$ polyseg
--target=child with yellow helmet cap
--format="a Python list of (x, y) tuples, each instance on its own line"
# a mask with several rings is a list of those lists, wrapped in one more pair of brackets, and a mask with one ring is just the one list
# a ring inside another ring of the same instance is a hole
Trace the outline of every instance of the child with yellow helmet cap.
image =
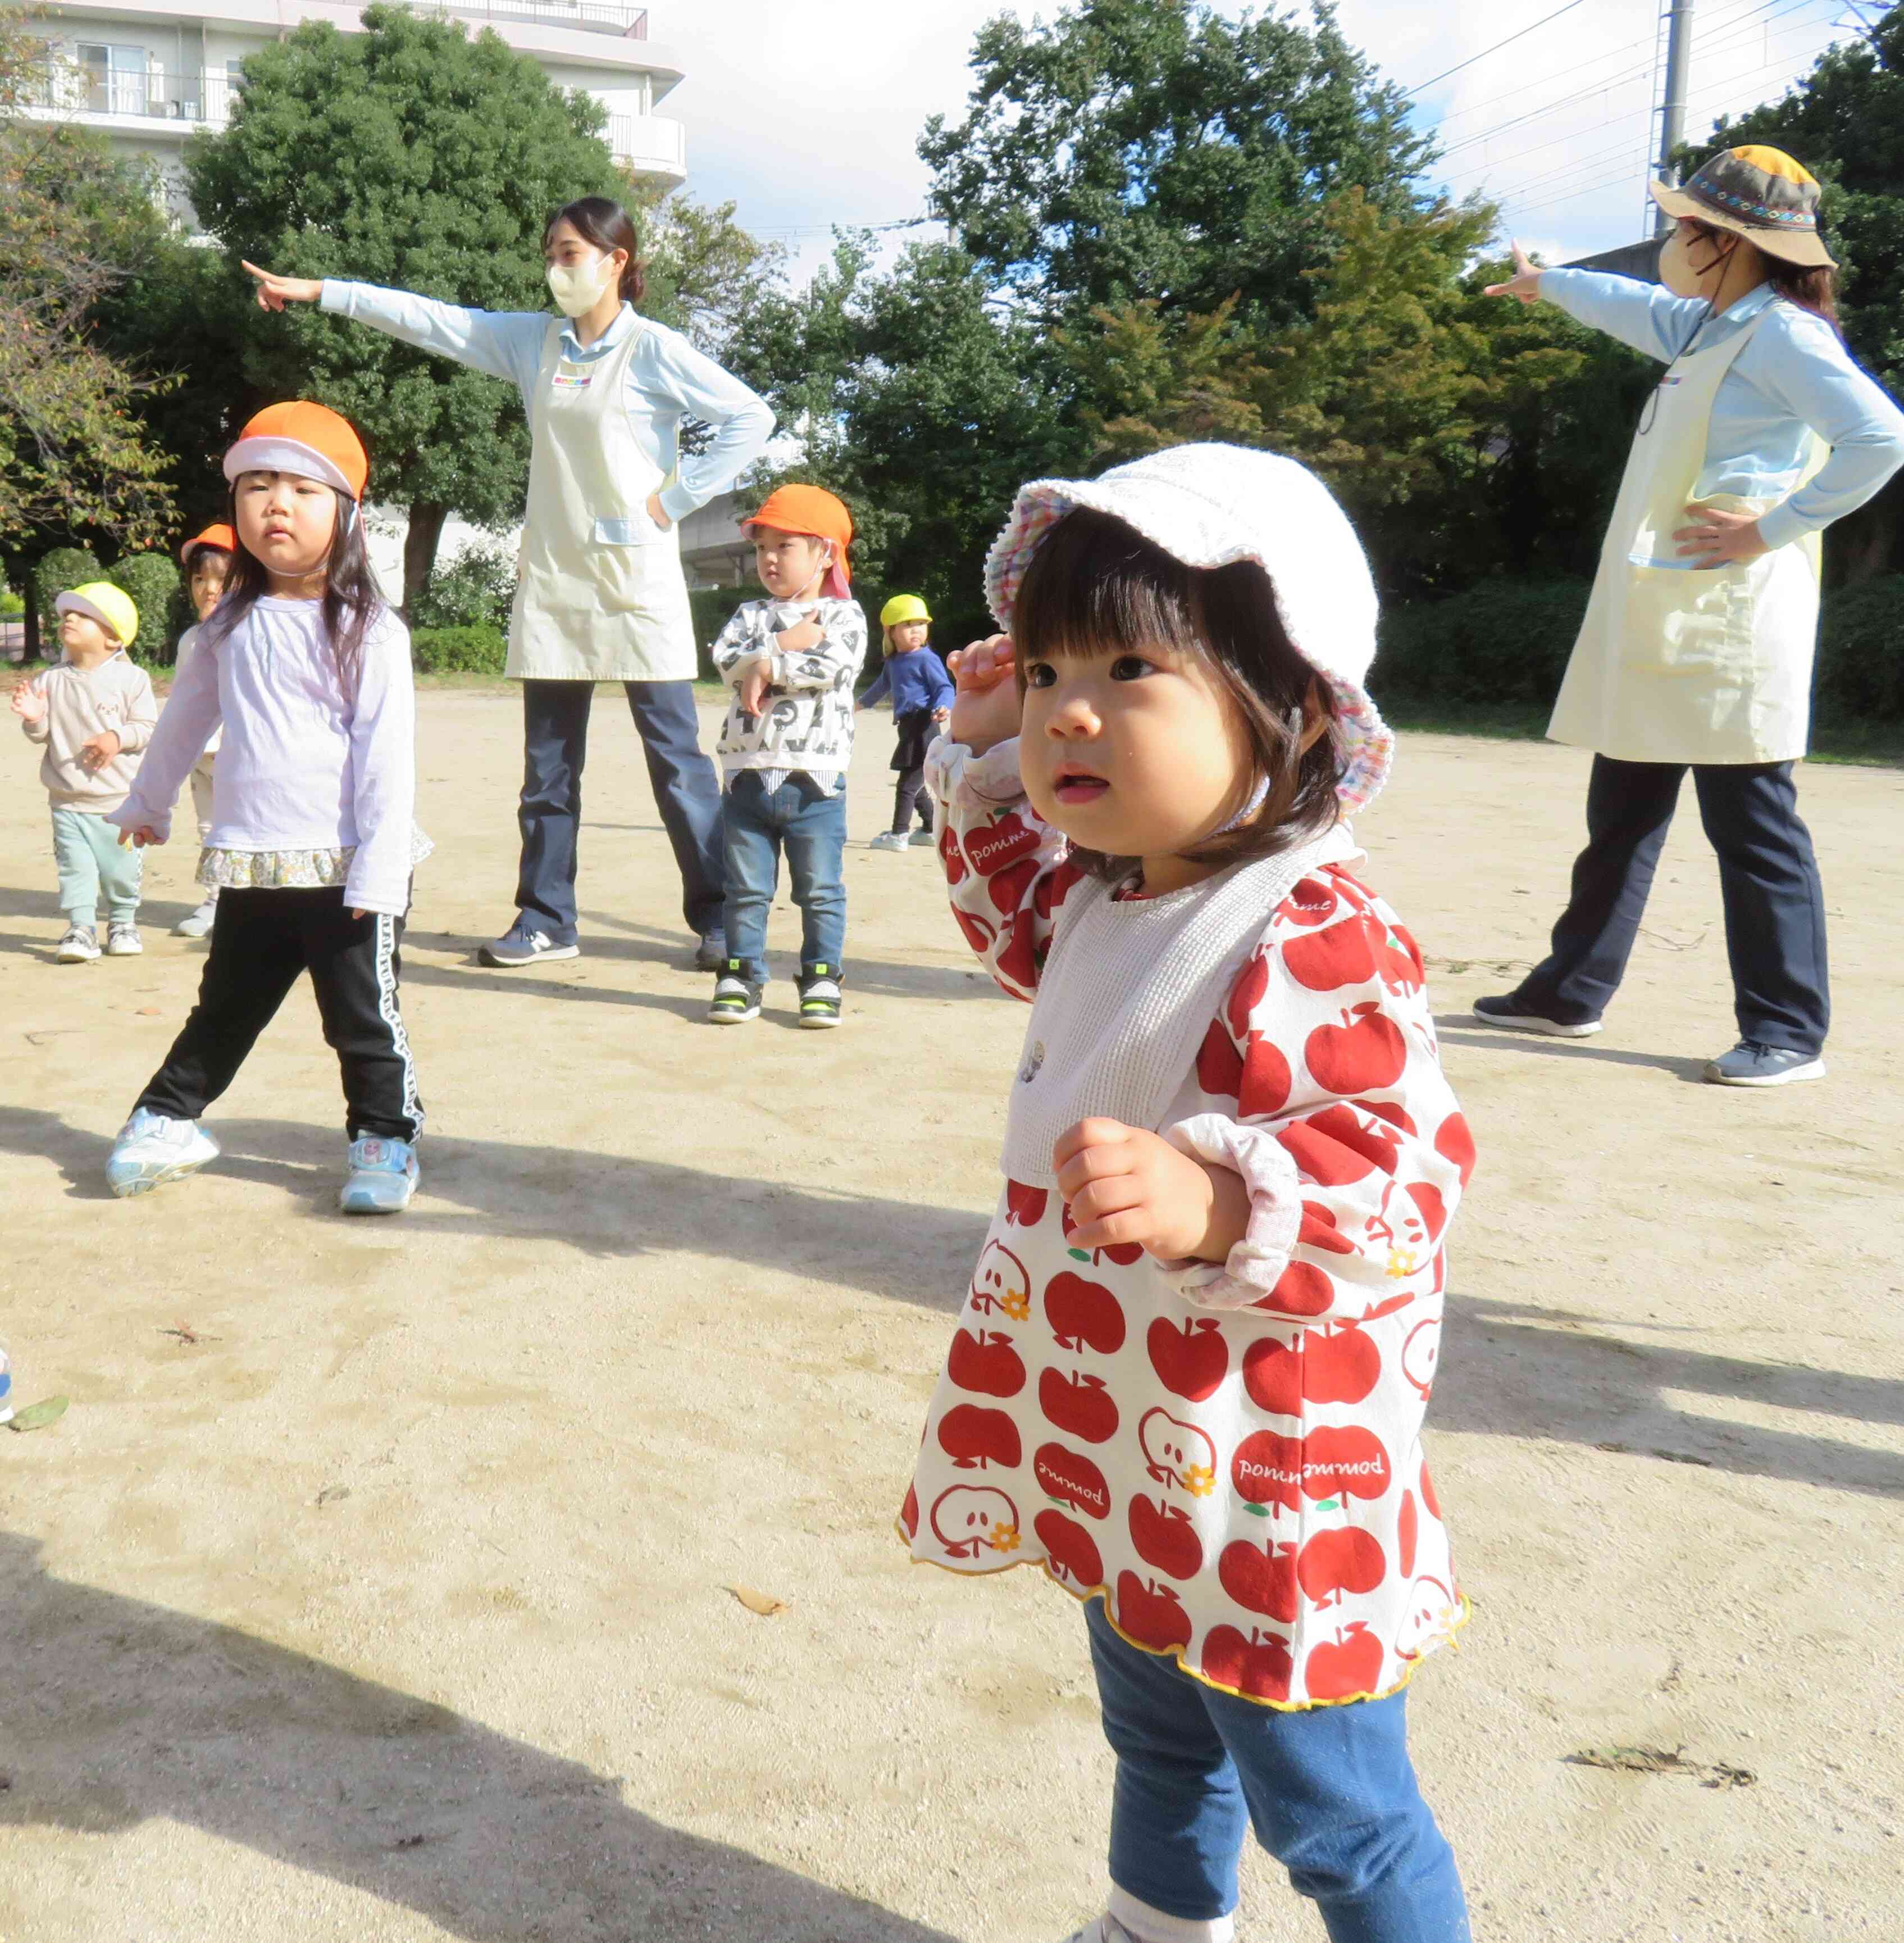
[[(870, 847), (885, 851), (934, 842), (932, 801), (924, 787), (924, 766), (927, 748), (947, 718), (955, 692), (950, 675), (929, 643), (932, 617), (923, 598), (910, 594), (893, 596), (880, 611), (885, 659), (880, 676), (860, 698), (859, 707), (869, 708), (890, 696), (899, 741), (890, 766), (898, 775), (892, 827), (873, 839)], [(921, 827), (909, 835), (915, 809)]]
[(399, 953), (414, 865), (429, 849), (415, 828), (414, 701), (407, 630), (382, 600), (367, 561), (360, 512), (369, 467), (363, 442), (346, 419), (322, 405), (298, 401), (268, 407), (248, 422), (223, 462), (233, 492), (235, 549), (228, 584), (179, 675), (135, 785), (112, 817), (134, 846), (166, 842), (178, 793), (222, 724), (223, 733), (198, 880), (220, 895), (198, 1002), (121, 1132), (106, 1168), (114, 1193), (134, 1196), (195, 1171), (219, 1153), (198, 1118), (225, 1091), (301, 973), (309, 971), (325, 1032), (342, 1067), (348, 1150), (339, 1205), (346, 1213), (394, 1213), (409, 1205), (419, 1177), (415, 1144), (424, 1120), (412, 1052), (398, 1007)]
[(61, 907), (68, 925), (55, 950), (60, 963), (86, 962), (100, 956), (96, 926), (100, 901), (108, 908), (106, 955), (136, 955), (143, 948), (136, 922), (143, 885), (140, 859), (118, 849), (117, 832), (105, 820), (125, 799), (158, 716), (158, 705), (149, 677), (125, 652), (139, 629), (139, 611), (130, 596), (103, 580), (62, 591), (55, 603), (63, 658), (36, 679), (14, 689), (11, 704), (28, 738), (44, 747), (40, 777), (48, 792)]

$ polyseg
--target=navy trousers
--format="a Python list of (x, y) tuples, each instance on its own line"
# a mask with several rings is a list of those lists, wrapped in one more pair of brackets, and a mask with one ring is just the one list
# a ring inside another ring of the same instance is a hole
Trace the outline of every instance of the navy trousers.
[[(560, 944), (573, 943), (578, 936), (575, 892), (582, 778), (593, 683), (586, 680), (524, 680), (525, 775), (518, 817), (523, 844), (517, 901), (522, 919)], [(624, 684), (644, 748), (653, 792), (682, 879), (684, 916), (689, 929), (701, 937), (722, 930), (725, 893), (721, 799), (718, 772), (701, 747), (691, 682), (629, 681)]]
[(1618, 987), (1633, 945), (1685, 770), (1691, 766), (1703, 829), (1717, 855), (1738, 1029), (1741, 1039), (1814, 1056), (1823, 1049), (1829, 1024), (1825, 919), (1820, 878), (1809, 833), (1797, 813), (1792, 764), (1691, 765), (1628, 763), (1596, 755), (1587, 800), (1589, 842), (1574, 865), (1570, 903), (1553, 931), (1551, 955), (1522, 983), (1519, 993), (1541, 1011), (1571, 1024), (1599, 1018)]

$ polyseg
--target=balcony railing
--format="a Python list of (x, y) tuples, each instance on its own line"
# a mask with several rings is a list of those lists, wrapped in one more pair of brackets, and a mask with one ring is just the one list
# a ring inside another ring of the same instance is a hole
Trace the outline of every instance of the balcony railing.
[(101, 73), (51, 60), (29, 95), (29, 105), (72, 115), (143, 118), (222, 127), (228, 122), (238, 83), (223, 72), (176, 72), (156, 69)]
[(648, 37), (648, 9), (617, 4), (615, 0), (437, 0), (443, 11), (458, 16), (498, 20), (530, 21), (542, 24), (576, 26), (591, 31), (610, 32), (624, 38), (645, 40)]
[(636, 171), (684, 177), (686, 173), (685, 131), (682, 124), (667, 117), (610, 115), (604, 132), (615, 161)]

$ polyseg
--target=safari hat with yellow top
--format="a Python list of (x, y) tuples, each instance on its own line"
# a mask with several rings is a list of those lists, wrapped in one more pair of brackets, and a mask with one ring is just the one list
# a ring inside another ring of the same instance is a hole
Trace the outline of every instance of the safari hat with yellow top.
[(1722, 151), (1708, 158), (1682, 187), (1653, 180), (1650, 192), (1660, 210), (1673, 218), (1690, 219), (1740, 235), (1768, 255), (1804, 267), (1836, 268), (1818, 232), (1817, 213), (1821, 186), (1810, 173), (1784, 152), (1764, 146), (1748, 146)]
[(78, 612), (95, 621), (121, 648), (129, 646), (137, 636), (140, 623), (139, 609), (131, 597), (114, 584), (101, 581), (83, 584), (57, 595), (54, 605), (57, 613)]

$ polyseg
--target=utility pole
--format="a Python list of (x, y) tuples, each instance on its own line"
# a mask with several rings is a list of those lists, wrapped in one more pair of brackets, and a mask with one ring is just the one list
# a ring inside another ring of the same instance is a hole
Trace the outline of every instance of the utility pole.
[[(1677, 179), (1673, 158), (1684, 137), (1692, 33), (1693, 0), (1668, 0), (1668, 41), (1657, 167), (1659, 180), (1675, 185)], [(1655, 210), (1655, 234), (1664, 235), (1674, 225), (1663, 210)]]

